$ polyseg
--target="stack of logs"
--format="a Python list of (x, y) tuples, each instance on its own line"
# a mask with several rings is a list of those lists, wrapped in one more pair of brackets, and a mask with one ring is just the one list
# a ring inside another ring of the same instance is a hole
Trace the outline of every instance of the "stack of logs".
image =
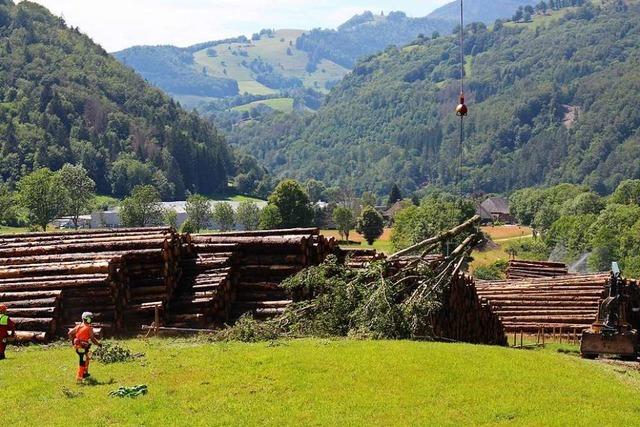
[(433, 332), (436, 336), (454, 340), (472, 343), (496, 345), (507, 345), (507, 340), (503, 324), (499, 317), (492, 310), (490, 305), (480, 300), (473, 279), (463, 274), (459, 274), (452, 278), (449, 287), (444, 291), (443, 306), (432, 315)]
[(19, 331), (18, 338), (22, 340), (46, 341), (54, 335), (62, 335), (79, 320), (83, 311), (90, 311), (94, 313), (95, 326), (103, 333), (112, 334), (122, 331), (125, 323), (138, 324), (154, 316), (145, 305), (163, 303), (170, 297), (179, 277), (176, 273), (179, 267), (176, 256), (180, 251), (179, 240), (171, 228), (148, 228), (74, 232), (68, 233), (35, 233), (9, 236), (0, 238), (0, 301), (7, 305)]
[(563, 263), (539, 261), (510, 260), (506, 272), (507, 279), (517, 279), (534, 278), (551, 277), (564, 276), (568, 274), (568, 267)]
[[(227, 303), (231, 302), (231, 306), (226, 305), (223, 311), (232, 322), (247, 312), (258, 319), (267, 319), (281, 314), (292, 301), (292, 296), (286, 294), (280, 285), (283, 280), (294, 275), (308, 267), (322, 263), (328, 255), (336, 251), (337, 245), (334, 239), (327, 239), (315, 228), (227, 233), (211, 235), (186, 236), (188, 252), (197, 258), (208, 256), (219, 256), (232, 251), (235, 257), (229, 277), (223, 279), (234, 284), (227, 289), (224, 285), (224, 296), (219, 297)], [(192, 280), (200, 280), (199, 276), (198, 272)]]
[(590, 326), (596, 318), (600, 301), (604, 296), (608, 274), (594, 274), (592, 275), (576, 275), (551, 278), (540, 278), (486, 282), (478, 282), (476, 286), (482, 301), (489, 304), (502, 321), (507, 332), (513, 332), (536, 333), (543, 328), (548, 332), (554, 330), (558, 331), (562, 329), (566, 332), (579, 331)]

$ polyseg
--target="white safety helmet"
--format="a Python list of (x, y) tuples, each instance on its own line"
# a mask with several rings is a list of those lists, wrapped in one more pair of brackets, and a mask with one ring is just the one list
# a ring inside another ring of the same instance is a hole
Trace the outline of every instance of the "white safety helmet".
[(94, 316), (95, 315), (91, 312), (83, 312), (82, 315), (82, 321), (84, 321), (88, 323), (91, 323), (92, 320)]

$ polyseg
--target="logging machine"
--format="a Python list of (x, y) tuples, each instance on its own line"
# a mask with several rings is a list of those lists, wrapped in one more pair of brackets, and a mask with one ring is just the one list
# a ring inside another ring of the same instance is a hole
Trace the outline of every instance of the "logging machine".
[(626, 360), (636, 360), (638, 356), (638, 344), (637, 331), (634, 327), (638, 324), (637, 319), (640, 309), (640, 289), (635, 282), (627, 282), (622, 278), (618, 265), (615, 261), (612, 265), (611, 275), (606, 285), (607, 297), (602, 300), (599, 307), (597, 318), (590, 328), (582, 332), (580, 352), (582, 357), (592, 359), (602, 355), (618, 356)]

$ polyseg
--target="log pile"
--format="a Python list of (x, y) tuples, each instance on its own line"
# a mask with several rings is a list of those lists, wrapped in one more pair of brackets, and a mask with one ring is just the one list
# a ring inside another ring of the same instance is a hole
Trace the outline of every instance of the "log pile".
[(170, 228), (144, 229), (95, 230), (65, 233), (33, 233), (7, 236), (0, 239), (0, 294), (17, 326), (19, 339), (45, 341), (55, 335), (65, 335), (67, 329), (74, 326), (84, 311), (93, 311), (96, 328), (107, 335), (122, 332), (126, 319), (132, 323), (143, 320), (139, 315), (141, 305), (151, 300), (155, 302), (167, 300), (176, 284), (178, 264), (174, 256), (180, 252), (179, 240)]
[(235, 267), (231, 273), (231, 280), (235, 283), (233, 295), (224, 301), (231, 301), (231, 306), (225, 307), (225, 312), (231, 317), (227, 320), (233, 321), (248, 312), (258, 319), (268, 319), (283, 313), (286, 308), (292, 301), (292, 296), (286, 294), (280, 286), (283, 280), (296, 274), (309, 266), (321, 264), (329, 254), (337, 251), (337, 245), (334, 239), (326, 239), (316, 228), (226, 233), (210, 235), (186, 236), (188, 252), (198, 254), (215, 254), (231, 250), (237, 256)]
[(509, 260), (506, 273), (507, 279), (522, 279), (529, 278), (552, 277), (563, 276), (568, 275), (568, 270), (567, 265), (563, 263), (539, 261)]
[(443, 305), (432, 317), (433, 332), (436, 336), (463, 342), (496, 345), (508, 345), (504, 326), (498, 315), (493, 312), (490, 305), (480, 300), (473, 278), (460, 274), (451, 279), (450, 285), (444, 293)]
[(558, 330), (562, 329), (566, 332), (575, 330), (579, 332), (583, 329), (589, 327), (596, 317), (600, 300), (604, 295), (608, 274), (593, 274), (591, 275), (575, 275), (552, 278), (539, 278), (485, 282), (478, 282), (476, 286), (483, 302), (489, 304), (494, 312), (498, 315), (504, 324), (506, 332), (513, 332), (536, 333), (543, 327), (548, 332), (554, 329)]
[(343, 263), (349, 268), (360, 269), (367, 267), (371, 263), (376, 261), (385, 260), (386, 256), (375, 249), (359, 248), (346, 248), (341, 250), (339, 256), (339, 261)]
[[(228, 251), (234, 247), (215, 248), (204, 244), (196, 253), (191, 252), (183, 258), (181, 263), (182, 277), (175, 296), (168, 305), (165, 322), (173, 327), (188, 328), (204, 328), (213, 325), (221, 325), (227, 321), (235, 283), (234, 274), (237, 264), (235, 252)], [(213, 249), (213, 252), (206, 252)]]

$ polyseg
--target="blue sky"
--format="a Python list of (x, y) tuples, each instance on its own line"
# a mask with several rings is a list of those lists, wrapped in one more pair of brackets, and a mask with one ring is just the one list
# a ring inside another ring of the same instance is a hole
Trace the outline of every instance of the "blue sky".
[(248, 35), (263, 28), (293, 28), (306, 29), (318, 27), (334, 28), (355, 14), (368, 9), (377, 13), (381, 11), (401, 10), (412, 16), (425, 16), (434, 9), (452, 0), (243, 0), (34, 0), (48, 8), (56, 15), (63, 15), (69, 25), (77, 26), (109, 51), (114, 51), (140, 44), (171, 44), (182, 46), (244, 34)]

